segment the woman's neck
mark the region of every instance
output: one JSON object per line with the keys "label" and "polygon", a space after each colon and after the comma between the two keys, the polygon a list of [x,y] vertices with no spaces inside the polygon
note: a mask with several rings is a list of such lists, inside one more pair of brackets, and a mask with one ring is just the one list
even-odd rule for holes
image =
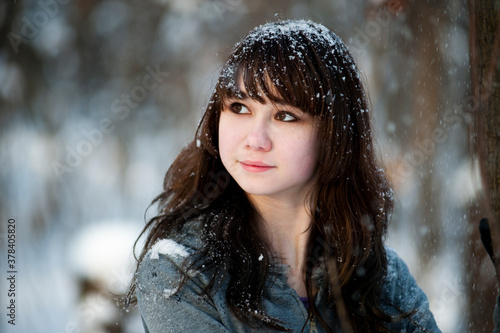
{"label": "woman's neck", "polygon": [[264,234],[271,246],[273,251],[282,259],[284,264],[290,266],[290,270],[288,280],[289,285],[296,290],[297,294],[302,297],[307,295],[305,285],[305,277],[306,251],[309,238],[311,218],[304,202],[297,202],[285,201],[266,197],[250,196],[250,200],[259,213],[264,230]]}

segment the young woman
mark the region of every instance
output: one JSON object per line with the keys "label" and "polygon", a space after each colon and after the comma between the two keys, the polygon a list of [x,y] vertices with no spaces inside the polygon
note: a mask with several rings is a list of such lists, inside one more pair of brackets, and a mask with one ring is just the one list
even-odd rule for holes
{"label": "young woman", "polygon": [[428,301],[403,262],[394,251],[384,247],[383,240],[393,203],[390,185],[376,160],[370,125],[370,113],[356,64],[340,38],[324,26],[308,21],[299,20],[270,23],[256,28],[237,44],[223,67],[219,79],[194,139],[180,154],[166,174],[163,193],[154,200],[160,207],[159,215],[149,221],[144,231],[148,235],[129,296],[139,304],[146,332],[257,332],[261,331],[326,332],[440,332],[428,307]]}

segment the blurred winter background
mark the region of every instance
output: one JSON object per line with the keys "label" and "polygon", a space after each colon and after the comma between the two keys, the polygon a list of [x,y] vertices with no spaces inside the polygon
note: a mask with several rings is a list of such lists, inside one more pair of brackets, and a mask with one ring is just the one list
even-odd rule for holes
{"label": "blurred winter background", "polygon": [[[252,0],[53,0],[21,1],[5,0],[0,3],[0,198],[1,332],[141,332],[141,325],[137,310],[126,312],[116,306],[116,294],[124,293],[131,276],[133,242],[144,223],[144,210],[161,189],[162,177],[180,148],[193,134],[223,60],[235,42],[255,26],[271,20],[290,18],[310,18],[336,30],[359,60],[370,93],[379,148],[396,189],[396,207],[387,243],[396,248],[429,298],[432,310],[443,332],[491,332],[496,289],[493,268],[479,244],[476,229],[483,210],[478,203],[478,184],[468,150],[469,137],[468,124],[471,120],[468,27],[468,8],[466,0],[430,1],[384,0],[276,1]],[[7,221],[10,217],[17,221],[17,315],[15,327],[6,323]]]}

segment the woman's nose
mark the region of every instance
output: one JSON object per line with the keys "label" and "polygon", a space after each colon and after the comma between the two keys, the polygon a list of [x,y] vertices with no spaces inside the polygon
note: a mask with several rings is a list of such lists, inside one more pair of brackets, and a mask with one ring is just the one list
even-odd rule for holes
{"label": "woman's nose", "polygon": [[253,150],[260,151],[267,151],[271,150],[272,145],[271,140],[269,134],[269,128],[265,121],[256,119],[252,124],[247,136],[246,141],[246,145]]}

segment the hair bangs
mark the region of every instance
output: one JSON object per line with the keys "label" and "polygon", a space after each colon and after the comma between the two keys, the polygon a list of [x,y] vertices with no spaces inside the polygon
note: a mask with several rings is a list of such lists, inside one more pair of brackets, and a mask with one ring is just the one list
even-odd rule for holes
{"label": "hair bangs", "polygon": [[[263,38],[256,38],[245,40],[238,44],[231,57],[226,64],[219,80],[218,87],[219,96],[224,105],[227,99],[249,97],[263,104],[268,99],[273,103],[290,105],[314,116],[318,116],[324,112],[328,105],[327,101],[329,96],[325,70],[320,61],[315,61],[317,56],[312,41],[299,33]],[[292,37],[295,41],[300,38],[300,45],[307,45],[307,47],[293,48]],[[240,90],[243,85],[244,91]]]}

